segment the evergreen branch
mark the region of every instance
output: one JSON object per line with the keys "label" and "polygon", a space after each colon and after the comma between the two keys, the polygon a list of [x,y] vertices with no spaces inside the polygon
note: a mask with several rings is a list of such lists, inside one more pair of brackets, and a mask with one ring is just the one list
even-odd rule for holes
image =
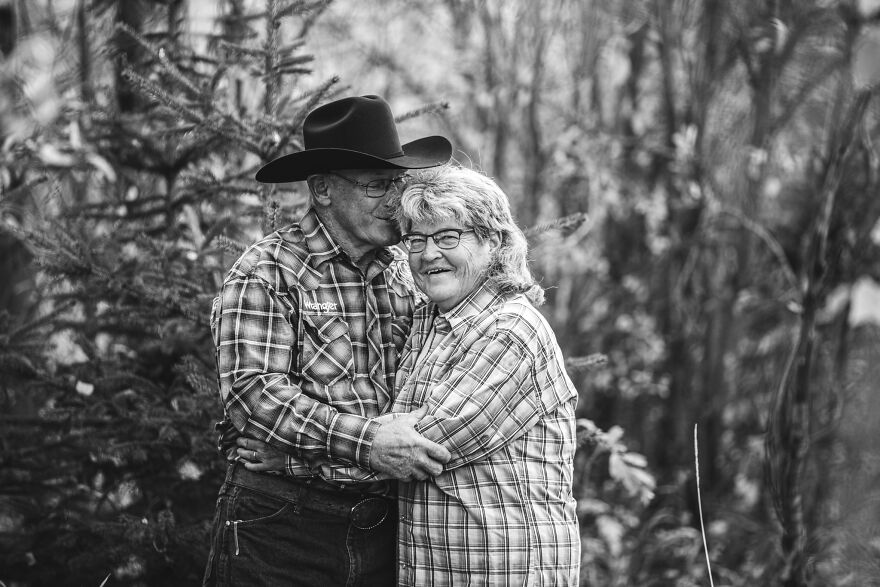
{"label": "evergreen branch", "polygon": [[214,239],[222,233],[231,222],[232,218],[228,216],[225,216],[208,229],[205,233],[203,238],[204,238],[201,249],[205,250],[209,244],[211,244]]}
{"label": "evergreen branch", "polygon": [[[9,201],[13,199],[18,193],[22,192],[29,191],[36,186],[45,183],[48,179],[48,175],[40,174],[22,183],[21,185],[6,190],[0,193],[0,199]],[[8,203],[4,207],[9,208]]]}
{"label": "evergreen branch", "polygon": [[75,305],[75,300],[67,300],[59,305],[51,311],[44,315],[19,326],[10,332],[9,336],[14,339],[23,336],[25,332],[36,329],[46,324],[71,308]]}
{"label": "evergreen branch", "polygon": [[534,237],[553,230],[558,230],[564,233],[569,233],[575,230],[585,222],[589,220],[589,216],[585,213],[580,212],[570,215],[548,222],[536,225],[523,231],[527,238]]}
{"label": "evergreen branch", "polygon": [[221,39],[218,43],[218,47],[226,51],[232,55],[229,56],[245,56],[259,58],[265,58],[265,49],[250,47],[237,43],[235,43]]}
{"label": "evergreen branch", "polygon": [[167,57],[167,53],[164,48],[153,44],[146,40],[126,23],[117,23],[116,28],[130,37],[148,51],[153,54],[160,64],[163,70],[176,81],[196,97],[202,97],[203,91],[198,88],[189,80],[182,73]]}
{"label": "evergreen branch", "polygon": [[576,373],[581,371],[590,370],[606,365],[608,361],[608,356],[600,353],[596,353],[585,356],[577,357],[570,357],[565,359],[564,363],[566,370],[570,373]]}
{"label": "evergreen branch", "polygon": [[142,93],[147,95],[170,109],[186,120],[198,123],[202,123],[204,118],[201,114],[189,108],[173,98],[170,95],[157,85],[135,72],[130,66],[126,65],[122,71],[122,75]]}
{"label": "evergreen branch", "polygon": [[219,246],[231,254],[241,256],[247,248],[247,246],[224,235],[217,235],[214,240]]}
{"label": "evergreen branch", "polygon": [[245,126],[230,115],[216,111],[206,116],[181,103],[157,85],[135,72],[130,66],[126,66],[122,72],[123,76],[133,84],[141,92],[153,98],[163,105],[175,112],[181,117],[209,130],[217,135],[230,140],[234,143],[246,145],[252,152],[260,154],[263,150],[260,146],[249,138],[240,133],[235,132],[223,126],[219,121],[223,120],[230,121],[243,130]]}
{"label": "evergreen branch", "polygon": [[[297,51],[305,46],[305,39],[298,39],[279,48],[278,54],[282,57],[282,60],[294,58],[293,56]],[[312,55],[303,56],[309,61],[315,60]]]}
{"label": "evergreen branch", "polygon": [[190,387],[199,394],[213,397],[215,392],[215,386],[203,373],[199,363],[193,355],[186,355],[176,368],[179,373],[183,374]]}
{"label": "evergreen branch", "polygon": [[261,154],[264,150],[260,145],[244,135],[228,129],[223,126],[218,122],[218,118],[228,121],[232,121],[238,128],[244,129],[244,125],[229,115],[227,114],[220,114],[217,116],[209,116],[204,119],[204,125],[218,135],[245,146],[252,152],[256,154]]}
{"label": "evergreen branch", "polygon": [[151,381],[137,375],[127,373],[121,374],[110,375],[96,379],[92,382],[95,386],[95,392],[110,394],[118,392],[128,388],[139,388],[145,391],[156,393],[161,393],[161,388]]}
{"label": "evergreen branch", "polygon": [[[262,75],[261,79],[267,79],[271,76],[298,75],[305,75],[313,73],[313,70],[306,68],[299,67],[283,68],[279,66],[275,66],[271,73]],[[256,74],[259,72],[252,72]]]}
{"label": "evergreen branch", "polygon": [[5,377],[11,374],[21,375],[25,376],[32,377],[38,374],[38,369],[30,358],[18,352],[0,352],[0,373]]}
{"label": "evergreen branch", "polygon": [[299,123],[294,125],[295,128],[299,128],[306,115],[317,106],[322,99],[329,94],[332,87],[339,83],[341,78],[337,75],[333,75],[327,80],[316,88],[304,94],[302,97],[307,99],[300,111],[302,117],[298,116],[295,120],[299,120]]}
{"label": "evergreen branch", "polygon": [[275,66],[278,68],[288,68],[301,65],[308,63],[313,62],[315,59],[313,55],[300,55],[288,57],[282,60]]}
{"label": "evergreen branch", "polygon": [[[216,94],[219,84],[226,74],[228,67],[227,65],[223,65],[219,64],[214,64],[217,68],[212,75],[208,85],[210,89],[210,95]],[[235,121],[239,120],[234,115],[230,115]]]}
{"label": "evergreen branch", "polygon": [[113,417],[87,417],[71,412],[58,412],[54,414],[49,413],[39,416],[0,415],[0,423],[11,426],[31,426],[44,427],[56,430],[60,424],[74,424],[77,426],[110,426],[118,424],[118,420]]}
{"label": "evergreen branch", "polygon": [[311,8],[305,11],[302,26],[299,33],[299,37],[305,37],[317,20],[329,7],[333,0],[318,0],[313,3]]}
{"label": "evergreen branch", "polygon": [[395,122],[398,124],[410,119],[418,117],[427,114],[438,114],[449,109],[449,103],[445,101],[438,102],[435,102],[407,112],[399,116],[395,117]]}
{"label": "evergreen branch", "polygon": [[310,8],[305,0],[294,0],[287,4],[277,9],[277,17],[279,20],[282,18],[293,15],[295,13],[299,14],[307,12]]}

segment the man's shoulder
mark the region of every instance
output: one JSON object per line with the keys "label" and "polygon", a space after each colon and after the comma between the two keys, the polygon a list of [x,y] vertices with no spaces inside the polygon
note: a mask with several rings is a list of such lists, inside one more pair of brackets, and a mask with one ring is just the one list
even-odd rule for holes
{"label": "man's shoulder", "polygon": [[303,269],[308,252],[302,230],[298,224],[293,224],[269,234],[249,246],[233,265],[226,278],[227,282],[256,275],[272,283],[286,274],[299,275]]}
{"label": "man's shoulder", "polygon": [[552,331],[547,321],[537,308],[522,294],[516,294],[502,298],[494,309],[494,326],[497,331],[504,331],[535,351],[544,343],[553,336]]}

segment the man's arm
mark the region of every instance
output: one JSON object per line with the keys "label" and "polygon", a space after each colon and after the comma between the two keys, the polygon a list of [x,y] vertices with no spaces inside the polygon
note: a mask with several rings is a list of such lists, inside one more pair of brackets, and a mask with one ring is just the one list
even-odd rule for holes
{"label": "man's arm", "polygon": [[[371,455],[371,468],[380,475],[365,474],[363,479],[352,480],[374,480],[378,478],[388,478],[408,480],[414,479],[423,480],[442,472],[444,463],[451,459],[451,453],[443,447],[426,439],[414,430],[414,424],[427,413],[427,405],[416,411],[398,416],[393,419],[384,419],[374,439]],[[237,442],[236,454],[247,469],[255,471],[280,471],[289,467],[289,455],[262,441],[241,437]]]}
{"label": "man's arm", "polygon": [[[370,418],[340,412],[331,406],[308,397],[292,379],[290,370],[296,359],[297,338],[287,316],[293,309],[285,294],[279,295],[259,276],[247,274],[226,282],[221,294],[217,327],[217,361],[220,374],[221,393],[229,420],[245,437],[266,442],[277,449],[314,461],[330,459],[376,470],[402,477],[424,475],[426,468],[435,469],[438,463],[432,455],[442,451],[403,422],[376,436],[383,426]],[[375,447],[380,453],[374,460],[371,456]]]}

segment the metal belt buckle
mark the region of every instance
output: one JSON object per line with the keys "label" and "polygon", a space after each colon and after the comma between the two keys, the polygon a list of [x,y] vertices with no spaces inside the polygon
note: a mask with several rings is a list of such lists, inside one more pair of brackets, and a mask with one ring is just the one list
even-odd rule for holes
{"label": "metal belt buckle", "polygon": [[368,530],[377,527],[384,521],[388,514],[388,504],[385,499],[377,497],[370,497],[362,500],[353,506],[350,511],[350,518],[354,527],[361,530]]}

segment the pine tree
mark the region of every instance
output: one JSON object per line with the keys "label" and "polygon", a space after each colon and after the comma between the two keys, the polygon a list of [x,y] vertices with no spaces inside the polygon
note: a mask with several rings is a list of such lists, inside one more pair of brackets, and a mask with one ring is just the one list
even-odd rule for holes
{"label": "pine tree", "polygon": [[[249,242],[297,218],[307,202],[303,189],[256,185],[252,175],[263,162],[301,147],[300,128],[308,110],[344,91],[338,78],[313,81],[305,42],[312,26],[330,2],[268,0],[256,13],[242,0],[227,0],[210,36],[187,34],[187,3],[178,0],[150,3],[143,0],[99,0],[77,3],[68,18],[56,18],[49,9],[17,15],[21,38],[49,42],[64,72],[33,111],[48,112],[43,118],[28,116],[26,104],[37,105],[23,83],[35,74],[15,65],[1,69],[0,77],[11,82],[0,94],[0,105],[14,104],[11,117],[0,112],[0,172],[2,229],[4,258],[34,268],[19,274],[30,295],[14,297],[0,308],[0,440],[3,448],[0,466],[0,579],[35,585],[100,584],[111,576],[115,584],[197,584],[206,561],[210,520],[225,465],[215,449],[214,421],[220,417],[209,317],[212,302],[226,270]],[[598,457],[607,457],[612,476],[633,494],[649,499],[653,482],[639,457],[627,454],[617,431],[606,433],[584,418],[578,423],[583,475]],[[533,228],[531,237],[578,225],[581,214]],[[575,357],[567,363],[572,372],[596,366],[597,357]],[[398,122],[447,106],[439,102],[401,115]],[[18,64],[36,60],[40,46],[29,53],[21,43]],[[192,10],[208,9],[218,3],[191,3]]]}
{"label": "pine tree", "polygon": [[[116,583],[189,585],[199,581],[206,559],[211,515],[225,466],[216,449],[212,424],[220,415],[209,321],[211,302],[226,271],[246,243],[289,222],[304,204],[304,194],[255,185],[252,174],[263,161],[300,147],[299,131],[305,113],[340,90],[336,78],[309,85],[311,56],[303,50],[310,26],[328,4],[324,0],[288,2],[268,0],[260,13],[246,12],[244,1],[228,1],[214,33],[206,38],[185,34],[184,2],[79,2],[70,29],[51,39],[71,75],[59,77],[57,115],[46,124],[34,124],[11,135],[4,149],[4,231],[26,247],[37,263],[33,312],[13,311],[0,314],[0,387],[3,391],[0,509],[3,579],[32,584],[99,584],[111,575]],[[25,194],[26,206],[11,196]]]}

